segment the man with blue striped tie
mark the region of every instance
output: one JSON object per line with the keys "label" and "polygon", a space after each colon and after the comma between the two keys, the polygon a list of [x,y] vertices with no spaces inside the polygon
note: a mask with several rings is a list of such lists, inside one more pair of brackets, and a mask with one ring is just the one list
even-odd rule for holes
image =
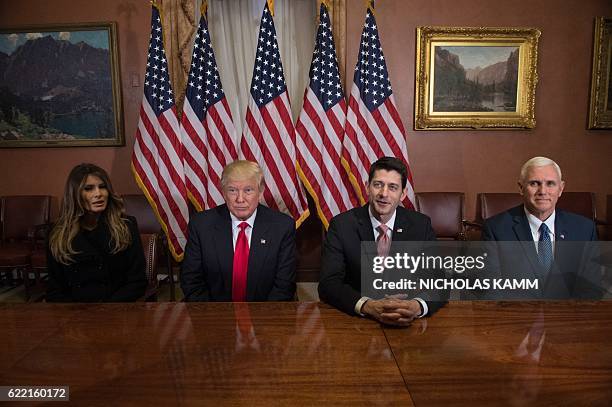
{"label": "man with blue striped tie", "polygon": [[523,204],[501,213],[486,220],[483,226],[483,240],[502,242],[533,242],[520,245],[502,243],[497,245],[497,259],[501,268],[501,276],[507,278],[523,278],[531,276],[540,279],[541,285],[538,294],[539,298],[592,298],[600,295],[598,281],[596,276],[597,268],[592,255],[597,251],[593,243],[583,243],[597,240],[596,227],[592,220],[576,214],[556,209],[557,202],[565,186],[559,165],[551,159],[544,157],[534,157],[526,162],[521,169],[518,185],[523,199]]}

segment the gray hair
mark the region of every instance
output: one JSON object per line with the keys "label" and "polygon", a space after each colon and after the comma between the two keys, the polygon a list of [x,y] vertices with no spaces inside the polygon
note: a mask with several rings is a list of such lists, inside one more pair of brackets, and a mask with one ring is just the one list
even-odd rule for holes
{"label": "gray hair", "polygon": [[524,181],[527,175],[528,171],[532,168],[536,167],[553,166],[557,173],[560,180],[562,180],[562,174],[561,170],[559,166],[556,162],[549,158],[540,156],[538,156],[530,159],[524,163],[520,171],[520,176],[519,181],[522,182]]}

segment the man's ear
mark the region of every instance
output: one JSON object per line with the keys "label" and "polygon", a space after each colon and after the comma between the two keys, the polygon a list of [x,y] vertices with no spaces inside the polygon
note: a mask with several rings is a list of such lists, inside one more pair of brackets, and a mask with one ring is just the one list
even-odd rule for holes
{"label": "man's ear", "polygon": [[561,196],[565,186],[565,181],[561,180],[560,185],[560,191],[559,196]]}
{"label": "man's ear", "polygon": [[519,193],[522,197],[524,195],[523,190],[523,186],[520,180],[519,182],[518,180],[517,184],[519,188]]}

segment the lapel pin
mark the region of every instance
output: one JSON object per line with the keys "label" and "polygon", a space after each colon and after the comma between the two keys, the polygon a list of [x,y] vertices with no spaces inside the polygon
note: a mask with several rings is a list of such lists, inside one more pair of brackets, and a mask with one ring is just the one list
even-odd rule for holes
{"label": "lapel pin", "polygon": [[261,239],[260,242],[262,244],[266,244],[266,240],[265,239]]}
{"label": "lapel pin", "polygon": [[402,233],[403,231],[403,229],[401,228],[399,228],[395,231],[398,233]]}
{"label": "lapel pin", "polygon": [[561,234],[560,237],[561,241],[562,240],[565,238],[564,234]]}

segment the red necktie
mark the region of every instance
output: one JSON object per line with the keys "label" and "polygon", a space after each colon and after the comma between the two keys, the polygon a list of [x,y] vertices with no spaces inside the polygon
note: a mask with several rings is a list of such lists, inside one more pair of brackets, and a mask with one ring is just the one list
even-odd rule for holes
{"label": "red necktie", "polygon": [[244,221],[237,226],[240,228],[237,239],[234,252],[233,267],[232,290],[232,300],[235,302],[242,302],[246,301],[247,275],[248,268],[249,248],[248,242],[245,230],[249,225]]}

